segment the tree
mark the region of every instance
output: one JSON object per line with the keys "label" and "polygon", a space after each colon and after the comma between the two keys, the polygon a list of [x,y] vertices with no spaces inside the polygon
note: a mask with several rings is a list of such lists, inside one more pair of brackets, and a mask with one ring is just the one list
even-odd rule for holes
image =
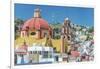
{"label": "tree", "polygon": [[15,18],[15,22],[14,20],[16,26],[21,25],[25,22],[21,19],[17,18]]}
{"label": "tree", "polygon": [[92,26],[93,27],[89,28],[88,32],[91,33],[94,31],[94,27]]}
{"label": "tree", "polygon": [[15,30],[15,40],[18,36],[18,31],[20,30],[20,26],[25,22],[21,19],[17,18],[16,17],[14,22]]}

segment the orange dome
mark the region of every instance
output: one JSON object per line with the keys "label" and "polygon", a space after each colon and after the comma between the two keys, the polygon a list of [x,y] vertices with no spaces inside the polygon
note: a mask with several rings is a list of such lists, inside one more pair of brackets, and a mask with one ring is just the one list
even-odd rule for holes
{"label": "orange dome", "polygon": [[48,22],[41,18],[32,18],[28,20],[24,23],[24,24],[22,28],[22,30],[27,30],[28,27],[29,30],[34,29],[38,30],[41,29],[45,29],[49,30],[49,26]]}

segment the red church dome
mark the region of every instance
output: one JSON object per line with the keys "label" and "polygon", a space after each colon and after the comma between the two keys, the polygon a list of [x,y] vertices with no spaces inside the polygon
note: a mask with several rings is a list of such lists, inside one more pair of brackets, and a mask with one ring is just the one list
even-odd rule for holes
{"label": "red church dome", "polygon": [[[38,32],[36,34],[36,36],[33,35],[35,37],[40,39],[41,38],[46,37],[44,36],[48,35],[52,36],[52,29],[49,25],[48,22],[41,18],[40,9],[38,8],[34,10],[34,17],[27,20],[22,27],[21,32],[21,37],[25,36],[29,36],[29,32],[30,30],[31,34],[34,32]],[[46,30],[46,31],[45,32],[45,30]]]}
{"label": "red church dome", "polygon": [[22,30],[27,30],[28,27],[30,31],[32,28],[33,30],[33,28],[37,30],[42,29],[47,29],[48,31],[49,27],[49,24],[47,23],[48,22],[41,18],[32,18],[28,20],[24,23],[24,24],[22,28]]}

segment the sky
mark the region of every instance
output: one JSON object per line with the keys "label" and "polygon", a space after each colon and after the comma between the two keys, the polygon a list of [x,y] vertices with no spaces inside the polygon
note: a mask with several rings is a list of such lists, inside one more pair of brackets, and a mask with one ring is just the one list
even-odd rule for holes
{"label": "sky", "polygon": [[75,24],[86,26],[93,26],[94,24],[94,9],[92,8],[79,7],[75,7],[63,6],[57,6],[43,5],[28,4],[15,4],[15,10],[14,8],[15,13],[14,14],[15,16],[13,17],[19,18],[23,20],[27,20],[33,17],[34,15],[34,9],[39,8],[40,8],[41,11],[41,15],[43,19],[44,19],[49,23],[55,23],[60,22],[58,23],[63,23],[65,18],[69,18],[69,21],[70,19],[72,23]]}

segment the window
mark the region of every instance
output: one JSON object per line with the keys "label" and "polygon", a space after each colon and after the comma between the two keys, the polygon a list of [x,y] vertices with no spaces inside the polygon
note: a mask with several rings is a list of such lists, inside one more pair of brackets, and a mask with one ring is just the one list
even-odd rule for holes
{"label": "window", "polygon": [[43,54],[43,58],[52,58],[52,52],[51,51],[47,52],[49,51],[44,51]]}
{"label": "window", "polygon": [[37,52],[41,55],[43,53],[40,51]]}
{"label": "window", "polygon": [[29,51],[29,54],[32,54],[32,51]]}
{"label": "window", "polygon": [[44,51],[43,54],[43,58],[48,58],[48,51]]}
{"label": "window", "polygon": [[44,32],[44,37],[48,36],[47,35],[47,32]]}
{"label": "window", "polygon": [[34,51],[34,54],[37,54],[37,51]]}
{"label": "window", "polygon": [[48,56],[48,58],[52,58],[52,53],[53,52],[49,51]]}
{"label": "window", "polygon": [[35,35],[37,33],[35,32],[31,32],[31,35]]}

